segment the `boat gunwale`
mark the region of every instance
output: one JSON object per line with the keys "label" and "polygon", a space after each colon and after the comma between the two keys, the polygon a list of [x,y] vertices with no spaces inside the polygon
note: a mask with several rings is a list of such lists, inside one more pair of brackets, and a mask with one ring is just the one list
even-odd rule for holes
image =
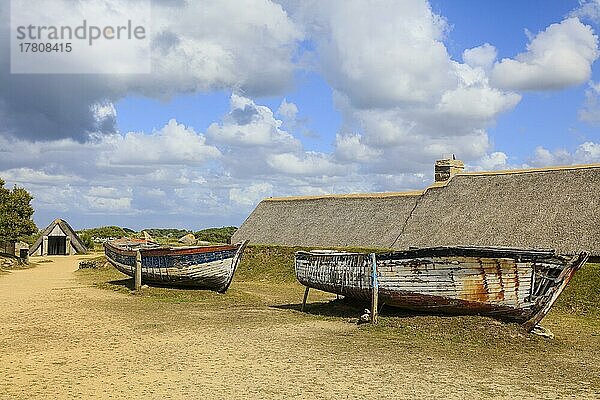
{"label": "boat gunwale", "polygon": [[[406,250],[398,250],[375,253],[378,260],[405,259],[429,257],[453,257],[457,256],[485,258],[507,258],[525,260],[532,260],[557,259],[565,263],[571,256],[562,255],[551,249],[532,249],[503,247],[481,246],[438,246],[436,247],[413,248]],[[297,251],[295,255],[315,257],[346,256],[366,256],[372,253],[362,252],[344,252],[343,250],[330,252],[325,252],[321,250],[315,251]]]}
{"label": "boat gunwale", "polygon": [[[240,243],[233,245],[227,244],[221,245],[201,246],[163,247],[135,248],[116,245],[115,243],[107,242],[103,245],[120,254],[130,256],[135,256],[138,250],[144,256],[168,256],[183,255],[198,254],[234,250],[238,250]],[[147,243],[145,242],[140,242],[140,244]]]}

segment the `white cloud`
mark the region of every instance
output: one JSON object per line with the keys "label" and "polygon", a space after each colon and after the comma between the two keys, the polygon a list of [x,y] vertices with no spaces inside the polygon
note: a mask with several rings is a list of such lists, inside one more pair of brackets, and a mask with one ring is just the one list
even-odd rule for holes
{"label": "white cloud", "polygon": [[132,208],[132,201],[133,189],[130,187],[119,187],[97,186],[92,186],[87,191],[83,198],[87,203],[85,208],[89,211],[94,212],[121,213],[129,213],[134,214],[138,212]]}
{"label": "white cloud", "polygon": [[229,192],[229,199],[234,203],[246,206],[254,206],[264,198],[272,196],[273,190],[273,185],[267,182],[260,183],[255,183],[243,188],[231,188]]}
{"label": "white cloud", "polygon": [[581,143],[572,153],[565,149],[559,149],[551,151],[541,146],[536,148],[534,156],[530,161],[533,166],[544,167],[542,166],[564,165],[581,164],[600,163],[600,143],[588,142]]}
{"label": "white cloud", "polygon": [[497,115],[503,112],[511,110],[519,103],[521,96],[513,93],[504,93],[496,89],[491,88],[486,85],[464,86],[445,92],[438,105],[438,109],[442,115],[468,120],[474,120],[481,121],[481,126],[485,126],[488,121],[493,121]]}
{"label": "white cloud", "polygon": [[154,30],[162,34],[155,39],[155,45],[163,51],[156,52],[154,62],[158,64],[157,71],[159,82],[165,81],[166,86],[173,83],[180,84],[171,89],[182,90],[202,90],[218,88],[238,88],[252,94],[268,94],[279,91],[289,85],[294,67],[292,60],[295,43],[302,38],[301,29],[290,20],[281,6],[267,0],[250,0],[242,6],[235,0],[207,0],[182,3],[178,8],[169,3],[153,9]]}
{"label": "white cloud", "polygon": [[111,198],[116,198],[120,197],[120,192],[117,188],[101,186],[91,186],[87,193],[90,196],[102,197]]}
{"label": "white cloud", "polygon": [[283,150],[299,149],[301,146],[300,142],[287,132],[281,129],[282,121],[275,119],[272,110],[265,106],[258,106],[248,98],[233,94],[230,101],[231,111],[224,117],[222,123],[212,123],[207,130],[207,136],[214,143],[232,146],[257,147],[255,146],[277,148]]}
{"label": "white cloud", "polygon": [[277,113],[286,119],[291,121],[295,121],[298,113],[298,107],[293,102],[289,102],[284,98],[277,111]]}
{"label": "white cloud", "polygon": [[354,0],[339,2],[304,2],[298,16],[307,26],[313,28],[312,37],[316,40],[323,73],[334,88],[347,94],[353,106],[358,108],[387,107],[403,104],[417,104],[433,102],[447,88],[453,85],[449,56],[442,41],[447,25],[444,19],[432,13],[427,1],[415,0],[400,2],[390,0],[371,3]]}
{"label": "white cloud", "polygon": [[150,188],[145,192],[145,196],[148,196],[154,198],[164,198],[166,197],[166,193],[164,190],[157,188]]}
{"label": "white cloud", "polygon": [[83,179],[75,175],[71,174],[68,175],[64,174],[48,172],[41,170],[35,170],[31,168],[26,168],[15,168],[2,171],[2,178],[6,181],[15,182],[19,182],[20,185],[31,184],[44,184],[63,185],[69,183],[79,183],[83,182]]}
{"label": "white cloud", "polygon": [[569,13],[570,17],[576,17],[582,19],[588,19],[595,23],[600,23],[600,0],[579,0],[580,6]]}
{"label": "white cloud", "polygon": [[585,92],[585,101],[583,106],[578,112],[578,116],[580,120],[590,123],[595,125],[600,123],[600,105],[599,101],[600,91],[600,83],[589,82],[589,86]]}
{"label": "white cloud", "polygon": [[561,22],[551,25],[531,39],[527,46],[527,51],[516,56],[515,59],[505,58],[494,66],[491,76],[491,82],[496,87],[513,90],[554,90],[581,84],[587,81],[591,74],[591,65],[598,57],[598,39],[591,27],[583,24],[576,18],[567,18]]}
{"label": "white cloud", "polygon": [[194,130],[183,125],[172,119],[160,130],[148,135],[141,132],[130,132],[124,135],[113,135],[102,139],[105,143],[111,147],[111,151],[105,151],[102,155],[102,161],[107,165],[123,165],[130,166],[134,165],[153,166],[171,164],[175,165],[190,164],[201,164],[211,159],[219,158],[221,154],[217,148],[206,144],[205,136],[197,134]]}
{"label": "white cloud", "polygon": [[117,113],[113,103],[111,102],[106,101],[102,102],[98,102],[91,105],[90,108],[97,123],[101,123],[109,119],[114,119],[117,117]]}
{"label": "white cloud", "polygon": [[[488,151],[490,145],[485,129],[494,123],[498,115],[515,107],[522,98],[517,94],[490,87],[487,70],[495,57],[495,48],[487,44],[465,51],[464,58],[468,65],[452,60],[444,43],[447,24],[444,18],[432,12],[430,5],[424,0],[400,1],[384,1],[368,3],[360,1],[307,2],[294,8],[291,16],[307,27],[307,34],[316,41],[317,49],[314,61],[334,90],[334,101],[344,117],[341,132],[357,132],[359,137],[337,136],[335,153],[337,158],[344,161],[361,160],[362,173],[420,173],[429,169],[432,162],[443,154],[455,152],[465,159],[478,159]],[[370,157],[375,158],[374,163],[365,163]]]}
{"label": "white cloud", "polygon": [[133,212],[131,205],[132,200],[130,197],[114,198],[110,198],[91,196],[87,195],[83,197],[88,201],[88,210],[95,212],[107,212],[114,213],[129,212]]}
{"label": "white cloud", "polygon": [[586,142],[578,146],[575,153],[574,158],[576,162],[587,163],[596,163],[600,162],[600,143]]}
{"label": "white cloud", "polygon": [[366,162],[364,163],[372,162],[376,157],[380,157],[382,153],[381,151],[370,147],[362,141],[362,135],[356,134],[341,135],[336,135],[335,150],[335,157],[342,161],[355,162]]}
{"label": "white cloud", "polygon": [[[115,119],[111,118],[98,125],[98,104],[110,104],[127,95],[138,95],[164,99],[180,93],[206,92],[216,90],[235,90],[251,95],[271,95],[280,94],[292,85],[293,73],[296,67],[293,59],[297,44],[303,37],[302,29],[291,20],[281,6],[269,0],[246,0],[242,6],[237,0],[202,0],[204,1],[153,2],[150,32],[152,67],[152,74],[94,75],[57,75],[49,79],[43,75],[14,76],[10,74],[9,57],[0,57],[0,131],[32,139],[75,138],[80,141],[86,140],[95,132],[111,134],[116,131]],[[74,6],[71,0],[36,1],[42,15],[76,15],[72,10]],[[6,7],[0,7],[0,28],[3,37],[7,37],[10,20]],[[103,0],[99,5],[106,3],[117,8],[138,3],[137,0]],[[8,39],[0,42],[0,53],[5,54],[8,50]],[[97,16],[102,20],[110,19],[111,14],[101,13]],[[112,54],[113,58],[118,61],[118,55]],[[83,60],[92,64],[96,60]]]}
{"label": "white cloud", "polygon": [[481,157],[475,165],[469,167],[476,171],[489,171],[505,169],[509,169],[510,167],[507,162],[509,157],[503,152],[492,152]]}
{"label": "white cloud", "polygon": [[474,68],[479,67],[487,71],[491,69],[495,60],[497,56],[497,52],[496,48],[488,43],[482,45],[474,48],[464,50],[463,55],[463,61],[468,65]]}
{"label": "white cloud", "polygon": [[[34,206],[43,217],[54,218],[56,212],[84,215],[86,221],[101,220],[100,224],[115,223],[104,219],[118,218],[121,224],[139,225],[134,216],[145,215],[140,221],[164,221],[167,215],[172,223],[192,227],[197,224],[220,223],[238,223],[254,205],[264,197],[275,195],[289,195],[314,191],[349,191],[363,187],[362,179],[354,174],[355,168],[337,163],[333,155],[316,152],[306,152],[299,141],[280,127],[271,110],[244,97],[233,95],[230,109],[220,122],[212,126],[212,134],[209,138],[173,120],[157,131],[94,136],[93,140],[86,142],[64,139],[45,142],[30,142],[0,135],[0,174],[9,184],[18,183],[27,187],[35,195]],[[243,130],[247,144],[243,145],[218,134]],[[254,135],[261,139],[256,141]]]}
{"label": "white cloud", "polygon": [[[266,0],[251,0],[242,8],[237,1],[213,1],[156,3],[153,41],[154,73],[149,76],[100,76],[36,81],[9,78],[0,71],[0,86],[13,96],[0,109],[0,175],[10,182],[26,183],[36,197],[36,208],[46,213],[70,209],[85,215],[117,215],[122,218],[144,214],[144,221],[161,221],[188,226],[211,223],[240,222],[261,198],[271,196],[417,189],[431,183],[433,161],[445,154],[454,153],[474,169],[488,170],[509,168],[509,154],[494,150],[487,132],[501,114],[517,106],[522,96],[500,87],[530,88],[557,87],[587,79],[589,67],[597,56],[596,38],[590,28],[575,20],[566,20],[531,38],[525,54],[494,64],[498,51],[489,43],[463,51],[462,60],[453,60],[444,43],[448,26],[443,17],[435,14],[425,0],[341,1],[283,2],[286,8]],[[230,89],[230,109],[201,133],[172,119],[157,132],[119,132],[115,131],[116,111],[113,103],[126,94],[165,98],[177,94]],[[275,112],[255,99],[259,96],[284,93],[301,67],[322,75],[333,90],[334,104],[342,115],[342,123],[337,132],[333,143],[308,143],[321,151],[308,151],[299,139],[304,127],[297,104],[283,100]],[[571,152],[538,148],[533,164],[559,164],[598,160],[598,144],[587,141]],[[14,132],[35,137],[31,132],[43,132],[44,143],[16,138]],[[590,102],[581,117],[592,121],[595,103]],[[312,46],[297,47],[300,38],[310,39]],[[589,98],[594,100],[599,88],[591,84]],[[72,112],[73,121],[64,122],[65,110]],[[0,104],[8,99],[0,93]]]}
{"label": "white cloud", "polygon": [[306,152],[302,155],[292,153],[274,154],[268,157],[268,164],[278,172],[287,174],[305,176],[311,176],[328,175],[326,176],[345,174],[348,172],[344,166],[337,164],[326,154],[315,152]]}

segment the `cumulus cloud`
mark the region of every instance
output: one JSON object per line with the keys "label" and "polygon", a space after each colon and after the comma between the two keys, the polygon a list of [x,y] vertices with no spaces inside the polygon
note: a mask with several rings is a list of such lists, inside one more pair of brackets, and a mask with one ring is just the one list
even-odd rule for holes
{"label": "cumulus cloud", "polygon": [[299,141],[281,127],[272,110],[243,96],[232,95],[231,109],[204,134],[171,119],[162,128],[153,132],[132,132],[93,136],[90,141],[80,142],[73,139],[61,139],[37,143],[0,134],[0,174],[9,184],[16,183],[26,186],[35,196],[34,204],[40,215],[56,218],[55,212],[83,214],[87,221],[104,221],[115,216],[124,224],[138,226],[134,216],[145,216],[140,221],[161,221],[169,214],[171,223],[186,226],[229,223],[238,223],[260,199],[274,195],[288,195],[318,191],[352,191],[362,187],[360,176],[353,175],[353,168],[338,162],[332,154],[305,151]]}
{"label": "cumulus cloud", "polygon": [[295,121],[298,113],[298,107],[293,102],[289,102],[284,98],[277,111],[277,113],[287,120],[291,121]]}
{"label": "cumulus cloud", "polygon": [[588,141],[581,144],[573,151],[571,152],[565,149],[559,149],[552,151],[540,146],[535,149],[535,153],[530,162],[533,166],[544,167],[542,166],[563,165],[581,164],[600,163],[600,143]]}
{"label": "cumulus cloud", "polygon": [[600,0],[580,0],[579,3],[580,3],[579,7],[578,7],[569,13],[569,16],[589,20],[595,23],[600,23]]}
{"label": "cumulus cloud", "polygon": [[317,152],[306,152],[301,155],[290,153],[274,154],[269,156],[267,162],[273,169],[279,172],[292,175],[309,176],[314,176],[325,175],[329,176],[336,175],[344,175],[348,172],[345,167],[335,163],[329,155]]}
{"label": "cumulus cloud", "polygon": [[287,132],[281,129],[282,121],[275,118],[272,111],[267,106],[258,106],[249,98],[233,94],[230,102],[231,110],[223,119],[221,123],[212,123],[207,130],[207,137],[216,143],[234,146],[253,147],[257,146],[266,147],[275,147],[281,149],[296,149],[301,146],[299,141]]}
{"label": "cumulus cloud", "polygon": [[335,148],[335,156],[342,161],[359,162],[371,162],[375,157],[379,157],[382,153],[381,150],[375,149],[370,147],[363,142],[361,135],[355,134],[341,135],[336,135]]}
{"label": "cumulus cloud", "polygon": [[493,85],[497,87],[512,90],[554,90],[581,84],[587,81],[591,74],[591,65],[598,57],[598,39],[591,27],[580,22],[578,18],[573,17],[551,25],[531,39],[527,46],[527,51],[518,55],[514,59],[506,58],[497,63],[492,70],[491,79]]}
{"label": "cumulus cloud", "polygon": [[11,182],[18,182],[21,184],[41,184],[56,185],[75,184],[83,182],[83,179],[73,174],[48,173],[48,172],[41,170],[37,170],[30,168],[23,167],[21,168],[13,168],[2,171],[2,179]]}
{"label": "cumulus cloud", "polygon": [[[127,95],[135,94],[163,99],[179,93],[200,92],[225,89],[242,91],[249,95],[277,95],[290,86],[295,66],[293,60],[296,44],[303,36],[301,29],[290,20],[281,6],[268,0],[249,0],[243,7],[235,0],[205,0],[190,2],[153,2],[151,40],[152,74],[100,75],[96,74],[72,75],[10,75],[8,39],[10,22],[8,7],[0,7],[0,112],[0,131],[19,137],[40,140],[67,138],[85,141],[94,133],[112,134],[116,131],[114,118],[104,118],[99,125],[97,104],[111,104]],[[75,12],[71,0],[60,0],[50,2],[39,1],[38,8],[48,8],[47,15],[55,15],[50,11],[62,8]],[[102,0],[115,9],[131,7],[137,0]]]}
{"label": "cumulus cloud", "polygon": [[475,127],[485,127],[488,122],[493,120],[501,113],[512,109],[519,103],[521,96],[514,93],[506,93],[488,86],[487,77],[479,71],[471,68],[465,65],[457,65],[456,67],[461,78],[461,82],[456,88],[446,91],[442,96],[437,106],[437,111],[446,118],[457,119],[459,123],[468,126],[467,121],[475,121]]}
{"label": "cumulus cloud", "polygon": [[146,134],[142,132],[130,132],[123,135],[112,135],[103,139],[103,143],[112,148],[112,151],[105,151],[100,160],[104,165],[125,165],[130,166],[135,165],[158,166],[170,164],[177,165],[201,164],[211,159],[219,158],[221,154],[217,148],[206,144],[205,137],[179,123],[172,118],[163,128],[151,134]]}
{"label": "cumulus cloud", "polygon": [[[432,181],[433,161],[452,152],[477,171],[510,168],[508,154],[494,150],[487,132],[501,114],[514,109],[522,98],[517,91],[559,88],[585,81],[597,52],[597,40],[591,29],[574,18],[552,25],[531,39],[524,54],[497,62],[497,49],[488,43],[463,51],[462,60],[452,59],[444,44],[449,24],[424,0],[282,2],[283,6],[267,0],[249,0],[243,8],[235,1],[156,1],[151,42],[154,73],[144,76],[57,76],[7,77],[7,57],[0,57],[0,174],[10,182],[26,183],[36,197],[36,208],[46,213],[64,210],[90,216],[94,223],[116,214],[124,224],[156,222],[191,226],[240,222],[261,198],[272,196],[420,189]],[[174,94],[215,91],[231,91],[230,108],[223,116],[216,116],[204,133],[173,119],[154,132],[116,132],[116,101],[127,94],[167,99]],[[275,110],[261,104],[260,96],[281,95],[290,87],[294,72],[305,67],[321,75],[332,88],[334,105],[343,117],[338,132],[326,132],[332,143],[320,143],[319,151],[307,151],[298,135],[304,133],[299,106],[284,99]],[[572,152],[539,148],[531,161],[533,165],[597,161],[599,144],[587,141]],[[593,121],[598,89],[592,83],[581,119]],[[301,39],[308,39],[309,45],[297,47]]]}
{"label": "cumulus cloud", "polygon": [[595,125],[600,124],[600,105],[599,101],[600,91],[600,83],[590,82],[588,87],[585,92],[585,101],[583,106],[578,112],[578,116],[580,120],[590,123]]}
{"label": "cumulus cloud", "polygon": [[263,199],[267,197],[271,197],[273,192],[273,185],[267,182],[263,182],[261,183],[255,183],[243,188],[231,188],[229,192],[229,199],[235,203],[246,206],[254,206]]}
{"label": "cumulus cloud", "polygon": [[[343,116],[343,126],[335,141],[337,159],[346,162],[354,161],[364,173],[414,174],[429,170],[433,161],[446,153],[457,153],[463,158],[474,160],[486,154],[490,147],[486,128],[494,123],[498,115],[515,107],[521,99],[520,95],[492,87],[489,83],[488,70],[496,55],[496,49],[488,43],[467,51],[463,56],[465,64],[451,58],[444,43],[448,27],[444,18],[434,13],[428,3],[422,0],[412,0],[407,2],[387,1],[368,3],[360,1],[338,2],[308,2],[291,8],[292,17],[307,28],[307,35],[316,42],[315,68],[321,71],[334,90],[334,101]],[[349,135],[344,132],[355,132],[359,135]]]}
{"label": "cumulus cloud", "polygon": [[124,189],[111,187],[97,186],[92,186],[82,198],[88,203],[86,209],[92,212],[125,213],[135,213],[135,209],[131,208],[132,202],[132,195],[133,189],[128,187]]}
{"label": "cumulus cloud", "polygon": [[[204,136],[171,119],[161,130],[147,134],[140,132],[129,132],[125,134],[100,135],[87,142],[78,142],[73,139],[63,139],[44,142],[34,142],[0,135],[0,175],[8,182],[24,185],[33,193],[36,210],[46,215],[61,211],[84,214],[111,215],[133,215],[150,212],[155,214],[159,212],[167,213],[176,206],[172,201],[176,189],[183,186],[198,189],[206,183],[203,174],[208,173],[210,164],[219,160],[222,154],[216,147],[206,144]],[[179,202],[180,207],[192,209],[192,205]],[[201,216],[203,210],[194,210]]]}
{"label": "cumulus cloud", "polygon": [[474,68],[479,67],[487,71],[491,69],[495,60],[497,56],[497,52],[496,48],[488,43],[482,45],[474,48],[464,50],[463,55],[463,61],[468,65]]}
{"label": "cumulus cloud", "polygon": [[426,1],[414,0],[399,2],[391,0],[369,3],[354,0],[341,2],[303,2],[297,14],[304,24],[313,28],[312,36],[317,42],[322,72],[333,87],[347,94],[352,106],[359,108],[388,107],[400,104],[418,104],[432,102],[447,88],[452,86],[455,80],[450,71],[450,59],[442,41],[447,25],[443,18],[434,14]]}
{"label": "cumulus cloud", "polygon": [[493,152],[489,154],[486,154],[477,161],[470,169],[477,171],[489,171],[505,169],[509,169],[508,160],[508,156],[503,152]]}

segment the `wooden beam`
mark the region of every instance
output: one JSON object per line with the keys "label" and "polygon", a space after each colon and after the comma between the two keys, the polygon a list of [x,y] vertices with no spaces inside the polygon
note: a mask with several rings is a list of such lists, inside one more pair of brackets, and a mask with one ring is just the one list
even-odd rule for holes
{"label": "wooden beam", "polygon": [[310,288],[307,286],[305,290],[305,291],[301,308],[302,313],[303,312],[305,308],[306,303],[309,293]]}
{"label": "wooden beam", "polygon": [[136,260],[134,284],[135,284],[135,290],[138,291],[141,289],[141,277],[142,261],[141,254],[140,250],[136,250]]}

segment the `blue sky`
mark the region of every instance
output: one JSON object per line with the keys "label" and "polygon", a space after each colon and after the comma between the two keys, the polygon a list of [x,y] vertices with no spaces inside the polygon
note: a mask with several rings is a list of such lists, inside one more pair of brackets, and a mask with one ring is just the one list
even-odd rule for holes
{"label": "blue sky", "polygon": [[[60,216],[79,228],[111,224],[140,228],[157,226],[196,229],[210,226],[239,225],[263,197],[276,196],[421,189],[431,183],[433,161],[453,152],[472,171],[600,162],[598,40],[600,1],[476,1],[460,0],[318,1],[250,0],[243,7],[236,1],[156,2],[152,3],[151,49],[152,73],[127,75],[95,74],[11,74],[6,57],[0,59],[0,177],[10,185],[24,186],[35,196],[36,222],[40,227]],[[0,54],[7,54],[11,32],[8,7],[0,5]],[[92,0],[122,8],[127,15],[128,0]],[[31,9],[44,15],[45,2],[33,2]]]}

